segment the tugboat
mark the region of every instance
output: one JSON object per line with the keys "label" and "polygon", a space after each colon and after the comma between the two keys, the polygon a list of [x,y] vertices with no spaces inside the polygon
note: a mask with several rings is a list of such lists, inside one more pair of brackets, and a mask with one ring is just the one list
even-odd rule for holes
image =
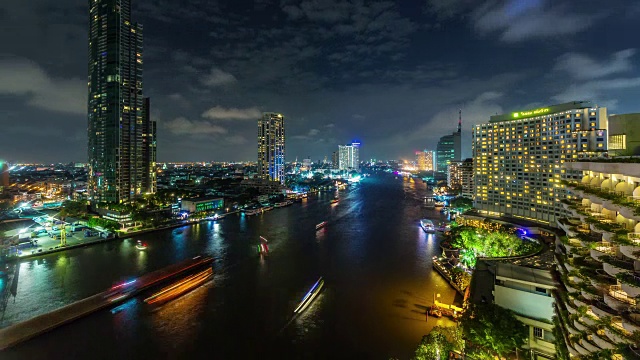
{"label": "tugboat", "polygon": [[136,249],[141,250],[145,250],[147,247],[147,245],[142,243],[141,240],[138,240],[136,245]]}

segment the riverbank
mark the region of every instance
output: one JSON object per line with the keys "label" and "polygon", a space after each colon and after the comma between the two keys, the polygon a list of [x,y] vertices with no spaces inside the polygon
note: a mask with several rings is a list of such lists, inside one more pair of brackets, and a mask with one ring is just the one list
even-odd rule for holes
{"label": "riverbank", "polygon": [[[45,250],[40,252],[32,253],[14,257],[7,257],[6,262],[12,262],[24,259],[34,258],[50,254],[73,249],[80,248],[117,240],[122,240],[133,237],[150,233],[186,226],[193,225],[203,222],[210,221],[219,221],[206,218],[192,221],[187,221],[179,223],[141,230],[133,232],[119,233],[115,236],[104,238],[98,238],[93,240],[89,240]],[[239,213],[239,211],[228,212],[222,215],[227,216],[232,214]]]}

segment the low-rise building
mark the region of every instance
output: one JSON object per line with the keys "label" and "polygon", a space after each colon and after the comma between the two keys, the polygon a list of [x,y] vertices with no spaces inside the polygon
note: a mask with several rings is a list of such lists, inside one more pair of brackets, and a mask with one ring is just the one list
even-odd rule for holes
{"label": "low-rise building", "polygon": [[217,198],[201,197],[203,198],[182,199],[181,204],[181,210],[191,213],[210,211],[216,210],[224,207],[224,198]]}

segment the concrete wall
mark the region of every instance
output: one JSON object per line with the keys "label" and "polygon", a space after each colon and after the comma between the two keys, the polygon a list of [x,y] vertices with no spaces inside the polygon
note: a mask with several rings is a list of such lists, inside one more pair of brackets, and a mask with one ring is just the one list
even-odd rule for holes
{"label": "concrete wall", "polygon": [[553,309],[553,297],[543,295],[510,288],[499,285],[495,285],[494,290],[494,294],[495,304],[513,311],[524,316],[551,321],[554,314]]}

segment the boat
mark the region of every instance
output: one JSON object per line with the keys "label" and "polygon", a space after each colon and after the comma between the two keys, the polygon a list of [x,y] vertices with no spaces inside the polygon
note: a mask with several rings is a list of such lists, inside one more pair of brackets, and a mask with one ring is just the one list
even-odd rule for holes
{"label": "boat", "polygon": [[326,221],[324,221],[316,225],[316,230],[318,230],[322,228],[327,225],[328,222]]}
{"label": "boat", "polygon": [[324,284],[324,280],[321,276],[306,294],[301,301],[294,311],[294,313],[300,313],[304,311],[313,301],[315,299],[322,289]]}
{"label": "boat", "polygon": [[282,201],[284,202],[278,202],[274,204],[275,209],[276,208],[288,206],[290,204],[286,201]]}
{"label": "boat", "polygon": [[335,198],[331,200],[330,203],[333,204],[337,204],[339,202],[339,198]]}
{"label": "boat", "polygon": [[249,216],[258,214],[262,212],[262,210],[260,209],[247,209],[249,210],[245,210],[245,215]]}
{"label": "boat", "polygon": [[436,231],[432,221],[428,219],[421,219],[420,221],[420,225],[425,232],[430,233],[435,233],[435,231]]}
{"label": "boat", "polygon": [[260,236],[261,244],[256,246],[258,247],[257,248],[258,254],[263,255],[269,255],[268,240],[262,236]]}
{"label": "boat", "polygon": [[141,250],[145,250],[147,247],[147,245],[142,243],[141,240],[138,240],[136,245],[136,249]]}
{"label": "boat", "polygon": [[208,268],[204,270],[189,276],[173,284],[162,289],[144,300],[145,303],[150,304],[162,304],[182,295],[196,288],[209,280],[213,277],[213,268]]}

